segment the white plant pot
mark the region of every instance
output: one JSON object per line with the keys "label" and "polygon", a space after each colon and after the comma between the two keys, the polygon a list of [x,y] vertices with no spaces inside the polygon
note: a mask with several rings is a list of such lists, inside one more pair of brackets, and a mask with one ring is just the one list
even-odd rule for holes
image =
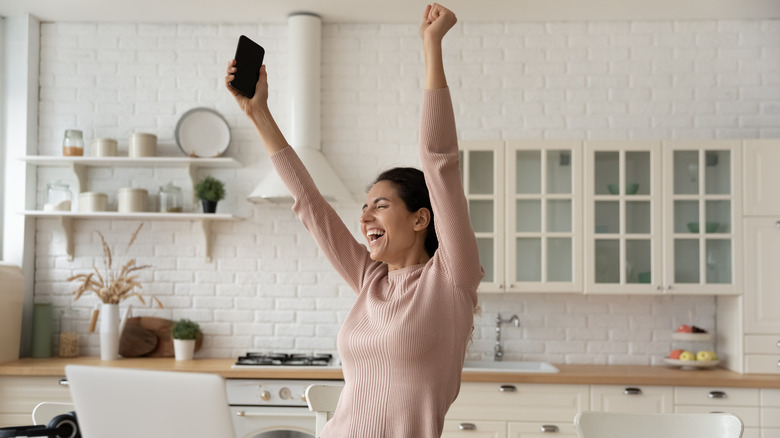
{"label": "white plant pot", "polygon": [[174,351],[176,360],[192,360],[193,358],[195,347],[195,340],[188,340],[174,339]]}
{"label": "white plant pot", "polygon": [[119,313],[119,308],[118,304],[108,304],[104,303],[101,307],[100,314],[100,352],[101,360],[107,361],[119,359]]}

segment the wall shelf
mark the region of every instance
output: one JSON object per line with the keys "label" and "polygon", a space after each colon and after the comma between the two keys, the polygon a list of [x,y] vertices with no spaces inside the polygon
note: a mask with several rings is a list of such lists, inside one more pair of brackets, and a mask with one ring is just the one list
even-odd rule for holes
{"label": "wall shelf", "polygon": [[149,212],[129,213],[107,212],[78,212],[56,211],[43,211],[29,210],[20,213],[28,217],[59,219],[66,239],[66,251],[69,260],[73,260],[74,256],[73,229],[73,220],[78,219],[100,219],[123,220],[185,220],[198,222],[202,233],[205,257],[208,262],[212,262],[211,223],[217,221],[231,221],[240,220],[236,216],[229,214],[180,213],[159,213]]}

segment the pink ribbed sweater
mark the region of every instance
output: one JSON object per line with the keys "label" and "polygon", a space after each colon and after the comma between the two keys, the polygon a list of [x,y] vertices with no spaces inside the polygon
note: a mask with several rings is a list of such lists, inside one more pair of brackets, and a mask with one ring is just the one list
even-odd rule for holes
{"label": "pink ribbed sweater", "polygon": [[463,361],[473,322],[473,312],[477,302],[476,289],[484,273],[479,263],[478,248],[470,222],[459,170],[459,156],[453,111],[449,89],[425,90],[422,112],[420,147],[422,165],[431,197],[439,248],[427,263],[388,272],[387,264],[371,260],[367,248],[356,240],[331,207],[322,197],[293,149],[288,147],[270,157],[274,166],[295,199],[293,209],[331,263],[357,294],[357,299],[338,334],[337,345],[342,361],[345,385],[333,418],[321,433],[322,438],[432,438],[441,436],[445,414],[459,392]]}

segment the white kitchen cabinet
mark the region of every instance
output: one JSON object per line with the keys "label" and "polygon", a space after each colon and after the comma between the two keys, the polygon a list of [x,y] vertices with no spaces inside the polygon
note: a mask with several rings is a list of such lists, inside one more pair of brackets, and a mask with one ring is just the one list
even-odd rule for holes
{"label": "white kitchen cabinet", "polygon": [[576,438],[577,434],[574,428],[573,421],[567,422],[508,422],[507,435],[510,438]]}
{"label": "white kitchen cabinet", "polygon": [[735,141],[667,142],[635,141],[585,142],[585,293],[643,294],[654,293],[701,294],[739,294],[741,289],[740,253],[741,217],[741,158],[740,143]]}
{"label": "white kitchen cabinet", "polygon": [[760,402],[761,408],[760,417],[762,438],[776,438],[780,437],[780,389],[760,389]]}
{"label": "white kitchen cabinet", "polygon": [[[76,177],[77,185],[73,198],[75,207],[78,200],[78,194],[84,192],[87,185],[87,167],[173,168],[185,169],[193,186],[198,170],[206,168],[235,168],[240,166],[239,162],[231,158],[152,157],[133,158],[123,157],[81,157],[47,156],[27,156],[20,159],[31,165],[40,166],[70,168]],[[155,220],[179,220],[198,221],[203,238],[204,252],[207,260],[211,262],[211,223],[215,221],[233,221],[238,219],[231,214],[175,213],[158,213],[154,212],[132,213],[105,212],[51,211],[27,210],[20,213],[30,217],[59,219],[64,233],[68,258],[72,260],[74,256],[73,233],[73,221],[77,219]]]}
{"label": "white kitchen cabinet", "polygon": [[582,292],[582,241],[581,224],[582,196],[581,183],[581,141],[514,141],[505,143],[498,141],[462,142],[462,171],[471,220],[478,241],[481,262],[486,272],[479,292]]}
{"label": "white kitchen cabinet", "polygon": [[0,376],[0,427],[6,427],[32,424],[32,411],[39,402],[49,402],[72,403],[69,388],[61,383],[62,378],[58,377],[30,376]]}
{"label": "white kitchen cabinet", "polygon": [[780,216],[780,172],[780,139],[762,139],[760,140],[749,140],[744,142],[743,154],[744,158],[744,215],[749,216]]}
{"label": "white kitchen cabinet", "polygon": [[724,412],[736,415],[743,422],[744,428],[743,438],[751,437],[758,438],[761,432],[760,409],[760,394],[758,388],[717,388],[695,387],[675,387],[675,413],[695,413]]}
{"label": "white kitchen cabinet", "polygon": [[463,421],[445,420],[442,438],[454,438],[458,437],[479,438],[506,438],[506,423],[499,421]]}
{"label": "white kitchen cabinet", "polygon": [[674,411],[674,388],[666,386],[632,386],[610,385],[591,385],[591,410],[602,412],[649,413],[670,413]]}

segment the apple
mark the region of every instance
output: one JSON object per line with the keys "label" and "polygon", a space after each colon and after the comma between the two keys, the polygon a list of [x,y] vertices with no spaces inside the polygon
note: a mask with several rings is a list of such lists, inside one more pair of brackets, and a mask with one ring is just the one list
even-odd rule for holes
{"label": "apple", "polygon": [[703,361],[712,361],[717,360],[717,358],[716,354],[712,351],[699,351],[696,355],[696,360]]}
{"label": "apple", "polygon": [[682,352],[683,354],[684,350],[682,349],[676,349],[672,351],[671,351],[669,355],[669,358],[672,359],[679,359]]}
{"label": "apple", "polygon": [[693,332],[693,328],[691,326],[687,325],[681,325],[677,328],[677,332],[680,333],[691,333]]}
{"label": "apple", "polygon": [[686,350],[681,353],[679,357],[679,360],[686,361],[694,361],[696,360],[696,356],[693,352],[689,351]]}

